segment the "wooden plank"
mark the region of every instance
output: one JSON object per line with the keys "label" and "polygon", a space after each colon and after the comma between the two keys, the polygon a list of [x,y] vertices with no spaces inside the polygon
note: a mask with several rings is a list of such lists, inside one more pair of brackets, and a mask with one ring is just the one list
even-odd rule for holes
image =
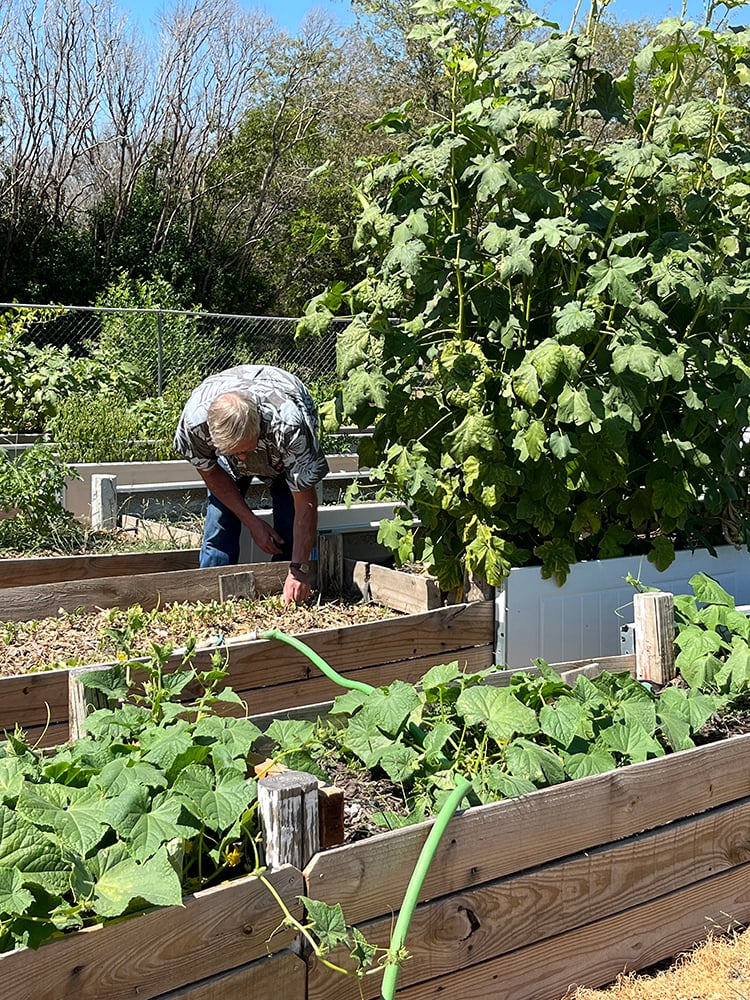
{"label": "wooden plank", "polygon": [[[149,1000],[265,956],[268,951],[288,948],[292,935],[286,930],[270,936],[280,923],[283,914],[267,888],[257,879],[250,877],[202,891],[185,899],[185,905],[161,908],[53,941],[36,950],[24,950],[0,956],[0,973],[5,990],[17,1000],[131,1000],[136,994],[139,1000]],[[267,876],[295,917],[302,913],[295,897],[303,891],[302,875],[294,868],[284,868]]]}
{"label": "wooden plank", "polygon": [[[419,906],[410,924],[407,946],[412,958],[400,972],[399,984],[403,986],[449,974],[530,945],[548,935],[551,927],[557,935],[655,900],[667,894],[728,871],[750,860],[750,847],[744,837],[738,845],[738,831],[746,829],[750,816],[750,799],[699,816],[525,872]],[[356,1000],[349,985],[317,963],[311,970],[309,1000]],[[376,921],[357,924],[369,942],[387,948],[394,923],[390,914]],[[338,949],[330,954],[331,961],[349,967],[348,950]],[[364,994],[368,998],[380,996],[377,981]]]}
{"label": "wooden plank", "polygon": [[[342,687],[320,674],[311,674],[307,679],[293,683],[249,689],[238,689],[234,687],[233,676],[230,669],[228,683],[248,705],[251,715],[274,712],[331,701],[342,693]],[[342,670],[343,675],[362,681],[376,687],[384,686],[398,680],[415,683],[433,666],[447,660],[441,652],[412,660],[399,661],[355,670]],[[464,669],[473,671],[483,669],[492,664],[493,648],[487,646],[470,648],[451,652],[449,660],[457,659]],[[227,712],[234,712],[230,704]]]}
{"label": "wooden plank", "polygon": [[[375,665],[434,655],[451,657],[451,651],[493,642],[494,607],[491,601],[468,605],[454,605],[406,617],[311,631],[298,637],[337,671],[344,672]],[[309,677],[315,669],[306,655],[277,640],[259,640],[231,646],[229,650],[229,663],[232,679],[229,684],[239,690],[294,681]],[[198,670],[209,667],[213,650],[200,651],[193,662]]]}
{"label": "wooden plank", "polygon": [[405,573],[372,563],[369,568],[369,591],[370,599],[399,611],[411,614],[442,607],[442,599],[439,586],[434,578],[416,574]]}
{"label": "wooden plank", "polygon": [[101,555],[81,555],[1,559],[0,564],[0,589],[55,583],[66,580],[77,580],[136,575],[140,574],[198,568],[199,549],[174,549],[154,552]]}
{"label": "wooden plank", "polygon": [[634,593],[636,677],[640,680],[650,681],[660,685],[668,684],[675,677],[675,642],[674,599],[672,593],[662,592]]}
{"label": "wooden plank", "polygon": [[[116,606],[125,608],[138,603],[145,611],[164,604],[176,602],[218,600],[218,578],[228,572],[226,566],[209,568],[139,574],[126,577],[111,577],[87,580],[61,581],[54,588],[46,585],[24,586],[0,591],[0,620],[19,621],[55,616],[60,608],[70,612],[80,608],[87,611]],[[285,561],[242,565],[244,570],[253,570],[259,594],[280,594],[289,565]]]}
{"label": "wooden plank", "polygon": [[[451,821],[426,878],[421,899],[452,893],[654,828],[750,796],[750,734],[534,792],[526,796],[468,810]],[[398,911],[406,879],[413,869],[431,824],[427,822],[399,831],[388,832],[318,855],[307,868],[308,896],[330,902],[340,902],[350,923]]]}
{"label": "wooden plank", "polygon": [[[0,679],[0,730],[12,732],[17,723],[25,730],[44,730],[48,720],[52,726],[64,724],[67,739],[68,715],[68,670],[55,670],[45,672],[24,674]],[[42,745],[50,745],[45,741]]]}
{"label": "wooden plank", "polygon": [[202,529],[198,531],[192,531],[177,527],[172,524],[145,519],[139,516],[129,515],[121,515],[121,527],[125,530],[134,532],[137,537],[145,539],[154,539],[162,541],[167,541],[174,545],[183,545],[199,549],[202,542]]}
{"label": "wooden plank", "polygon": [[284,952],[258,961],[243,967],[169,994],[169,1000],[245,1000],[277,997],[281,1000],[306,1000],[306,963],[291,952]]}
{"label": "wooden plank", "polygon": [[259,779],[257,784],[258,808],[263,834],[265,861],[270,868],[277,868],[287,863],[302,868],[320,848],[319,796],[318,779],[309,773],[285,769],[277,773],[271,773]]}
{"label": "wooden plank", "polygon": [[613,981],[620,972],[646,968],[692,947],[713,932],[747,924],[750,916],[747,888],[750,877],[750,865],[743,865],[722,875],[608,918],[547,939],[467,969],[398,991],[399,1000],[430,1000],[458,996],[466,1000],[558,1000],[575,986],[599,987]]}
{"label": "wooden plank", "polygon": [[256,590],[255,573],[250,571],[242,571],[238,572],[227,572],[219,577],[219,600],[223,603],[231,599],[240,599],[254,600],[256,596]]}

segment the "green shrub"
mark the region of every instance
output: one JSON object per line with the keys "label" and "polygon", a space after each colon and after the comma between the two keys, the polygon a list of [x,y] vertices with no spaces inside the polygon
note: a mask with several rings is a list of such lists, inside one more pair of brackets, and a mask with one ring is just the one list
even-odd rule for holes
{"label": "green shrub", "polygon": [[[148,399],[130,404],[125,396],[115,393],[101,393],[97,395],[81,393],[71,396],[60,404],[57,414],[48,424],[47,431],[55,442],[61,459],[69,463],[100,462],[153,461],[175,458],[171,444],[176,422],[173,413],[173,403],[168,399]],[[163,413],[163,419],[156,419]]]}
{"label": "green shrub", "polygon": [[175,381],[199,382],[215,365],[215,358],[222,356],[224,346],[220,332],[208,326],[198,316],[178,313],[185,308],[168,282],[157,274],[146,281],[134,279],[124,273],[97,298],[97,305],[118,310],[103,313],[99,352],[114,369],[123,364],[134,364],[150,395],[157,395],[160,387]]}
{"label": "green shrub", "polygon": [[62,494],[67,477],[77,475],[58,460],[49,445],[39,444],[29,448],[20,458],[12,458],[4,451],[0,450],[0,509],[13,515],[0,519],[0,550],[31,552],[52,548],[58,551],[70,551],[79,546],[85,534],[84,528],[62,504]]}
{"label": "green shrub", "polygon": [[97,351],[90,357],[75,357],[69,346],[37,345],[29,339],[31,331],[37,331],[41,324],[52,321],[60,315],[57,308],[19,311],[9,311],[0,315],[0,429],[12,432],[42,432],[49,419],[56,414],[61,401],[71,394],[79,392],[96,393],[106,390],[119,391],[132,397],[136,396],[140,388],[134,365],[126,358],[114,367]]}

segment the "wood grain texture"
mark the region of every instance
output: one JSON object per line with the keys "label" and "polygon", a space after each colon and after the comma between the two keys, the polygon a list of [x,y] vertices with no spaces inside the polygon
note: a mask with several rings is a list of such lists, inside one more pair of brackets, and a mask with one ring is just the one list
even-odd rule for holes
{"label": "wood grain texture", "polygon": [[369,592],[371,600],[403,612],[411,614],[440,607],[442,603],[440,589],[435,579],[418,574],[407,573],[373,564],[369,568]]}
{"label": "wood grain texture", "polygon": [[0,589],[55,583],[65,581],[124,576],[198,568],[199,549],[180,549],[156,552],[102,555],[87,555],[5,559],[0,562]]}
{"label": "wood grain texture", "polygon": [[[402,986],[448,974],[528,946],[549,935],[551,927],[557,935],[612,916],[750,862],[750,799],[698,816],[515,875],[421,905],[411,921],[407,945],[412,956],[398,978]],[[311,971],[309,1000],[355,1000],[349,985],[317,963]],[[389,916],[377,921],[357,924],[370,942],[386,947],[393,927]],[[331,954],[332,961],[348,963],[345,952]],[[379,995],[377,984],[364,993],[368,999]]]}
{"label": "wood grain texture", "polygon": [[306,966],[303,960],[289,951],[260,960],[247,966],[169,994],[169,1000],[263,1000],[306,1000]]}
{"label": "wood grain texture", "polygon": [[[0,955],[0,975],[6,995],[14,1000],[130,1000],[147,1000],[225,972],[288,946],[291,938],[287,931],[270,937],[281,921],[279,907],[266,887],[258,880],[250,877],[186,897],[185,905],[157,909],[121,921],[83,931],[44,945],[40,948]],[[286,867],[268,876],[294,915],[301,914],[295,897],[304,891],[300,872]]]}
{"label": "wood grain texture", "polygon": [[[423,886],[422,899],[454,893],[504,876],[668,824],[750,796],[750,736],[738,736],[725,741],[545,789],[523,797],[468,810],[451,820]],[[430,822],[391,832],[321,854],[307,867],[308,895],[327,902],[340,902],[350,923],[394,913],[400,905],[404,887],[430,828]]]}
{"label": "wood grain texture", "polygon": [[750,866],[746,865],[597,922],[557,935],[551,927],[549,937],[530,946],[449,975],[397,991],[399,1000],[432,1000],[459,997],[464,1000],[559,1000],[569,989],[577,985],[595,987],[610,983],[620,972],[645,968],[693,947],[711,933],[749,922],[750,910],[748,893]]}
{"label": "wood grain texture", "polygon": [[[0,730],[12,731],[17,723],[25,730],[35,733],[34,743],[48,724],[57,729],[64,727],[66,740],[68,727],[68,670],[57,670],[0,678]],[[45,746],[53,745],[45,738],[41,744]]]}
{"label": "wood grain texture", "polygon": [[[80,608],[87,611],[118,606],[125,608],[138,603],[145,611],[161,605],[174,602],[217,600],[219,595],[218,578],[227,573],[226,567],[206,568],[135,574],[94,579],[64,580],[52,587],[46,584],[0,589],[0,620],[21,621],[57,615],[60,608],[70,612]],[[284,579],[288,571],[288,562],[243,564],[243,569],[255,573],[257,594],[277,594],[282,592]]]}

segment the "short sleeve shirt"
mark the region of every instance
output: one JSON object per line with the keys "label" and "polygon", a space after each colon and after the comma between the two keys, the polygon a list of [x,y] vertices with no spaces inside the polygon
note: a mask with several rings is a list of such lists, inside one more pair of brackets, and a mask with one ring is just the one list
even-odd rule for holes
{"label": "short sleeve shirt", "polygon": [[243,461],[231,456],[221,456],[234,477],[253,476],[269,481],[283,475],[294,493],[314,486],[324,478],[329,468],[318,438],[318,418],[314,402],[304,384],[295,376],[281,369],[270,366],[241,365],[208,377],[193,391],[181,415],[174,440],[174,449],[200,471],[209,471],[216,466],[220,456],[213,444],[208,430],[207,417],[209,407],[216,398],[229,392],[250,398],[257,406],[260,422],[258,448]]}

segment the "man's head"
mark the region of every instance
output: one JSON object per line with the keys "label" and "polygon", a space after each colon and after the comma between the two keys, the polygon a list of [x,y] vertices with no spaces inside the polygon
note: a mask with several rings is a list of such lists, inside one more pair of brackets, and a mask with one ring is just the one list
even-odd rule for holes
{"label": "man's head", "polygon": [[258,411],[256,405],[249,399],[236,393],[229,392],[217,397],[209,406],[207,416],[208,429],[214,446],[219,453],[225,455],[235,455],[241,458],[257,448],[260,426]]}

